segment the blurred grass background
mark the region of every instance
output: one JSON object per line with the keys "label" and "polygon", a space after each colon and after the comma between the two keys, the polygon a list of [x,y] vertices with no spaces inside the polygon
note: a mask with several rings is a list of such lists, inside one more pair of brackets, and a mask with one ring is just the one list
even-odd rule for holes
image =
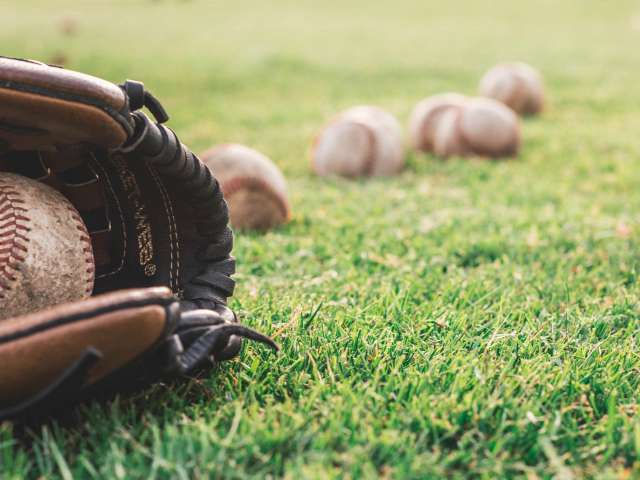
{"label": "blurred grass background", "polygon": [[[50,423],[24,432],[0,425],[0,470],[6,478],[46,478],[349,477],[422,478],[429,477],[626,478],[639,476],[640,422],[636,417],[640,395],[638,254],[640,122],[640,2],[627,0],[514,1],[268,1],[207,2],[203,1],[4,2],[0,33],[3,54],[55,62],[117,82],[127,78],[142,80],[172,114],[170,125],[197,153],[218,142],[241,142],[268,154],[288,175],[294,214],[291,224],[267,235],[237,234],[235,254],[239,261],[238,288],[232,303],[246,323],[276,336],[284,350],[276,357],[256,347],[245,348],[242,357],[193,382],[157,386],[107,405],[91,404],[80,409],[73,425]],[[354,182],[313,178],[309,171],[308,147],[317,129],[338,110],[364,102],[390,109],[404,124],[415,101],[446,90],[474,94],[481,74],[496,62],[522,59],[540,69],[546,81],[549,107],[540,118],[524,120],[524,151],[516,161],[441,160],[409,153],[407,170],[396,178]]]}

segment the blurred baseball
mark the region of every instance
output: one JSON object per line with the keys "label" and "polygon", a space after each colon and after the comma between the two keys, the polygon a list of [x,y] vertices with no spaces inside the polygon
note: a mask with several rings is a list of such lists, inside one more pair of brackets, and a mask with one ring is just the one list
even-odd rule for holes
{"label": "blurred baseball", "polygon": [[415,106],[410,117],[409,126],[411,140],[414,148],[419,151],[430,152],[434,152],[434,148],[435,134],[439,124],[446,112],[457,107],[462,106],[466,99],[464,95],[453,93],[445,93],[425,98]]}
{"label": "blurred baseball", "polygon": [[518,113],[524,115],[538,114],[544,108],[544,89],[541,75],[532,67],[524,63],[498,64],[488,71],[481,80],[479,90],[481,95],[497,100],[505,104]]}
{"label": "blurred baseball", "polygon": [[210,169],[219,182],[229,207],[231,225],[240,229],[259,230],[264,231],[285,223],[290,218],[290,211],[285,178],[279,169],[269,158],[255,150],[239,144],[225,144],[214,147],[207,151],[201,156],[202,160]]}
{"label": "blurred baseball", "polygon": [[0,172],[0,319],[28,313],[68,301],[80,300],[92,294],[95,272],[93,252],[90,238],[84,223],[71,203],[57,191],[39,182],[14,174]]}
{"label": "blurred baseball", "polygon": [[78,22],[75,16],[67,15],[60,19],[59,26],[60,30],[63,34],[68,36],[72,36],[76,34],[78,30]]}
{"label": "blurred baseball", "polygon": [[443,157],[456,156],[471,156],[476,155],[494,158],[516,156],[519,150],[520,144],[520,123],[516,114],[502,103],[486,98],[473,98],[464,103],[463,106],[450,109],[444,114],[438,125],[435,136],[434,149],[436,154]]}
{"label": "blurred baseball", "polygon": [[313,170],[319,175],[338,175],[349,177],[393,175],[403,167],[404,157],[401,126],[393,115],[375,106],[357,106],[342,112],[323,129],[315,140],[312,155]]}

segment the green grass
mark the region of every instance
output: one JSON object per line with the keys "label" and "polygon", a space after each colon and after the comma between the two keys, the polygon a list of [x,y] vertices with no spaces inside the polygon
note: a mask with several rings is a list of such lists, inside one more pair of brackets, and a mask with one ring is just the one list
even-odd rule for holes
{"label": "green grass", "polygon": [[[288,176],[294,215],[290,225],[265,235],[237,234],[235,254],[239,261],[238,290],[231,304],[248,324],[275,336],[283,348],[278,356],[251,345],[240,358],[195,381],[154,386],[133,397],[79,408],[75,426],[52,423],[21,433],[7,423],[0,425],[0,470],[5,478],[352,477],[420,478],[439,477],[613,478],[640,477],[640,359],[639,355],[640,115],[639,63],[640,5],[630,0],[451,2],[400,0],[394,2],[293,0],[220,2],[188,1],[67,3],[22,1],[3,6],[0,39],[4,54],[49,60],[64,52],[70,67],[121,82],[125,77],[143,80],[173,114],[170,124],[196,152],[218,142],[242,142],[269,154]],[[541,117],[524,121],[524,148],[519,160],[504,162],[456,159],[444,162],[430,156],[409,154],[407,170],[394,179],[360,181],[314,178],[309,171],[308,146],[315,131],[336,111],[358,103],[376,103],[406,120],[415,101],[448,89],[472,94],[483,71],[499,60],[525,60],[544,72],[550,105]],[[78,20],[76,35],[62,36],[58,24],[68,14]]]}

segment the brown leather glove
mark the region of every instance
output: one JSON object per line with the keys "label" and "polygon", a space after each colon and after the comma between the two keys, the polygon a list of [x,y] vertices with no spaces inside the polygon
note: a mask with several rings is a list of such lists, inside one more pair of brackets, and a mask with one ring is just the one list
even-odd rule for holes
{"label": "brown leather glove", "polygon": [[[0,169],[44,182],[61,192],[78,210],[90,234],[96,266],[94,298],[0,321],[0,419],[35,412],[107,385],[118,385],[126,380],[155,379],[161,374],[186,374],[207,363],[208,359],[225,360],[238,354],[241,336],[276,346],[270,339],[240,325],[225,301],[233,293],[235,261],[230,255],[232,244],[227,208],[216,180],[196,156],[181,144],[173,132],[161,124],[169,118],[160,104],[139,82],[127,81],[119,86],[93,77],[36,62],[0,57]],[[155,123],[139,110],[146,107],[156,119]]]}

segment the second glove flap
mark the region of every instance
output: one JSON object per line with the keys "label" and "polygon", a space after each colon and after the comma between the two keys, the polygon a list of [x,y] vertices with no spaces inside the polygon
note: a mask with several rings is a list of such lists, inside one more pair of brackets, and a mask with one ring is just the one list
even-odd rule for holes
{"label": "second glove flap", "polygon": [[177,316],[177,305],[170,291],[165,288],[146,289],[122,291],[99,296],[83,301],[59,305],[53,308],[30,315],[13,318],[0,322],[0,409],[10,407],[42,393],[72,373],[70,369],[89,351],[94,358],[90,365],[85,365],[81,376],[71,388],[75,390],[93,384],[124,367],[130,365],[160,344],[173,330]]}

